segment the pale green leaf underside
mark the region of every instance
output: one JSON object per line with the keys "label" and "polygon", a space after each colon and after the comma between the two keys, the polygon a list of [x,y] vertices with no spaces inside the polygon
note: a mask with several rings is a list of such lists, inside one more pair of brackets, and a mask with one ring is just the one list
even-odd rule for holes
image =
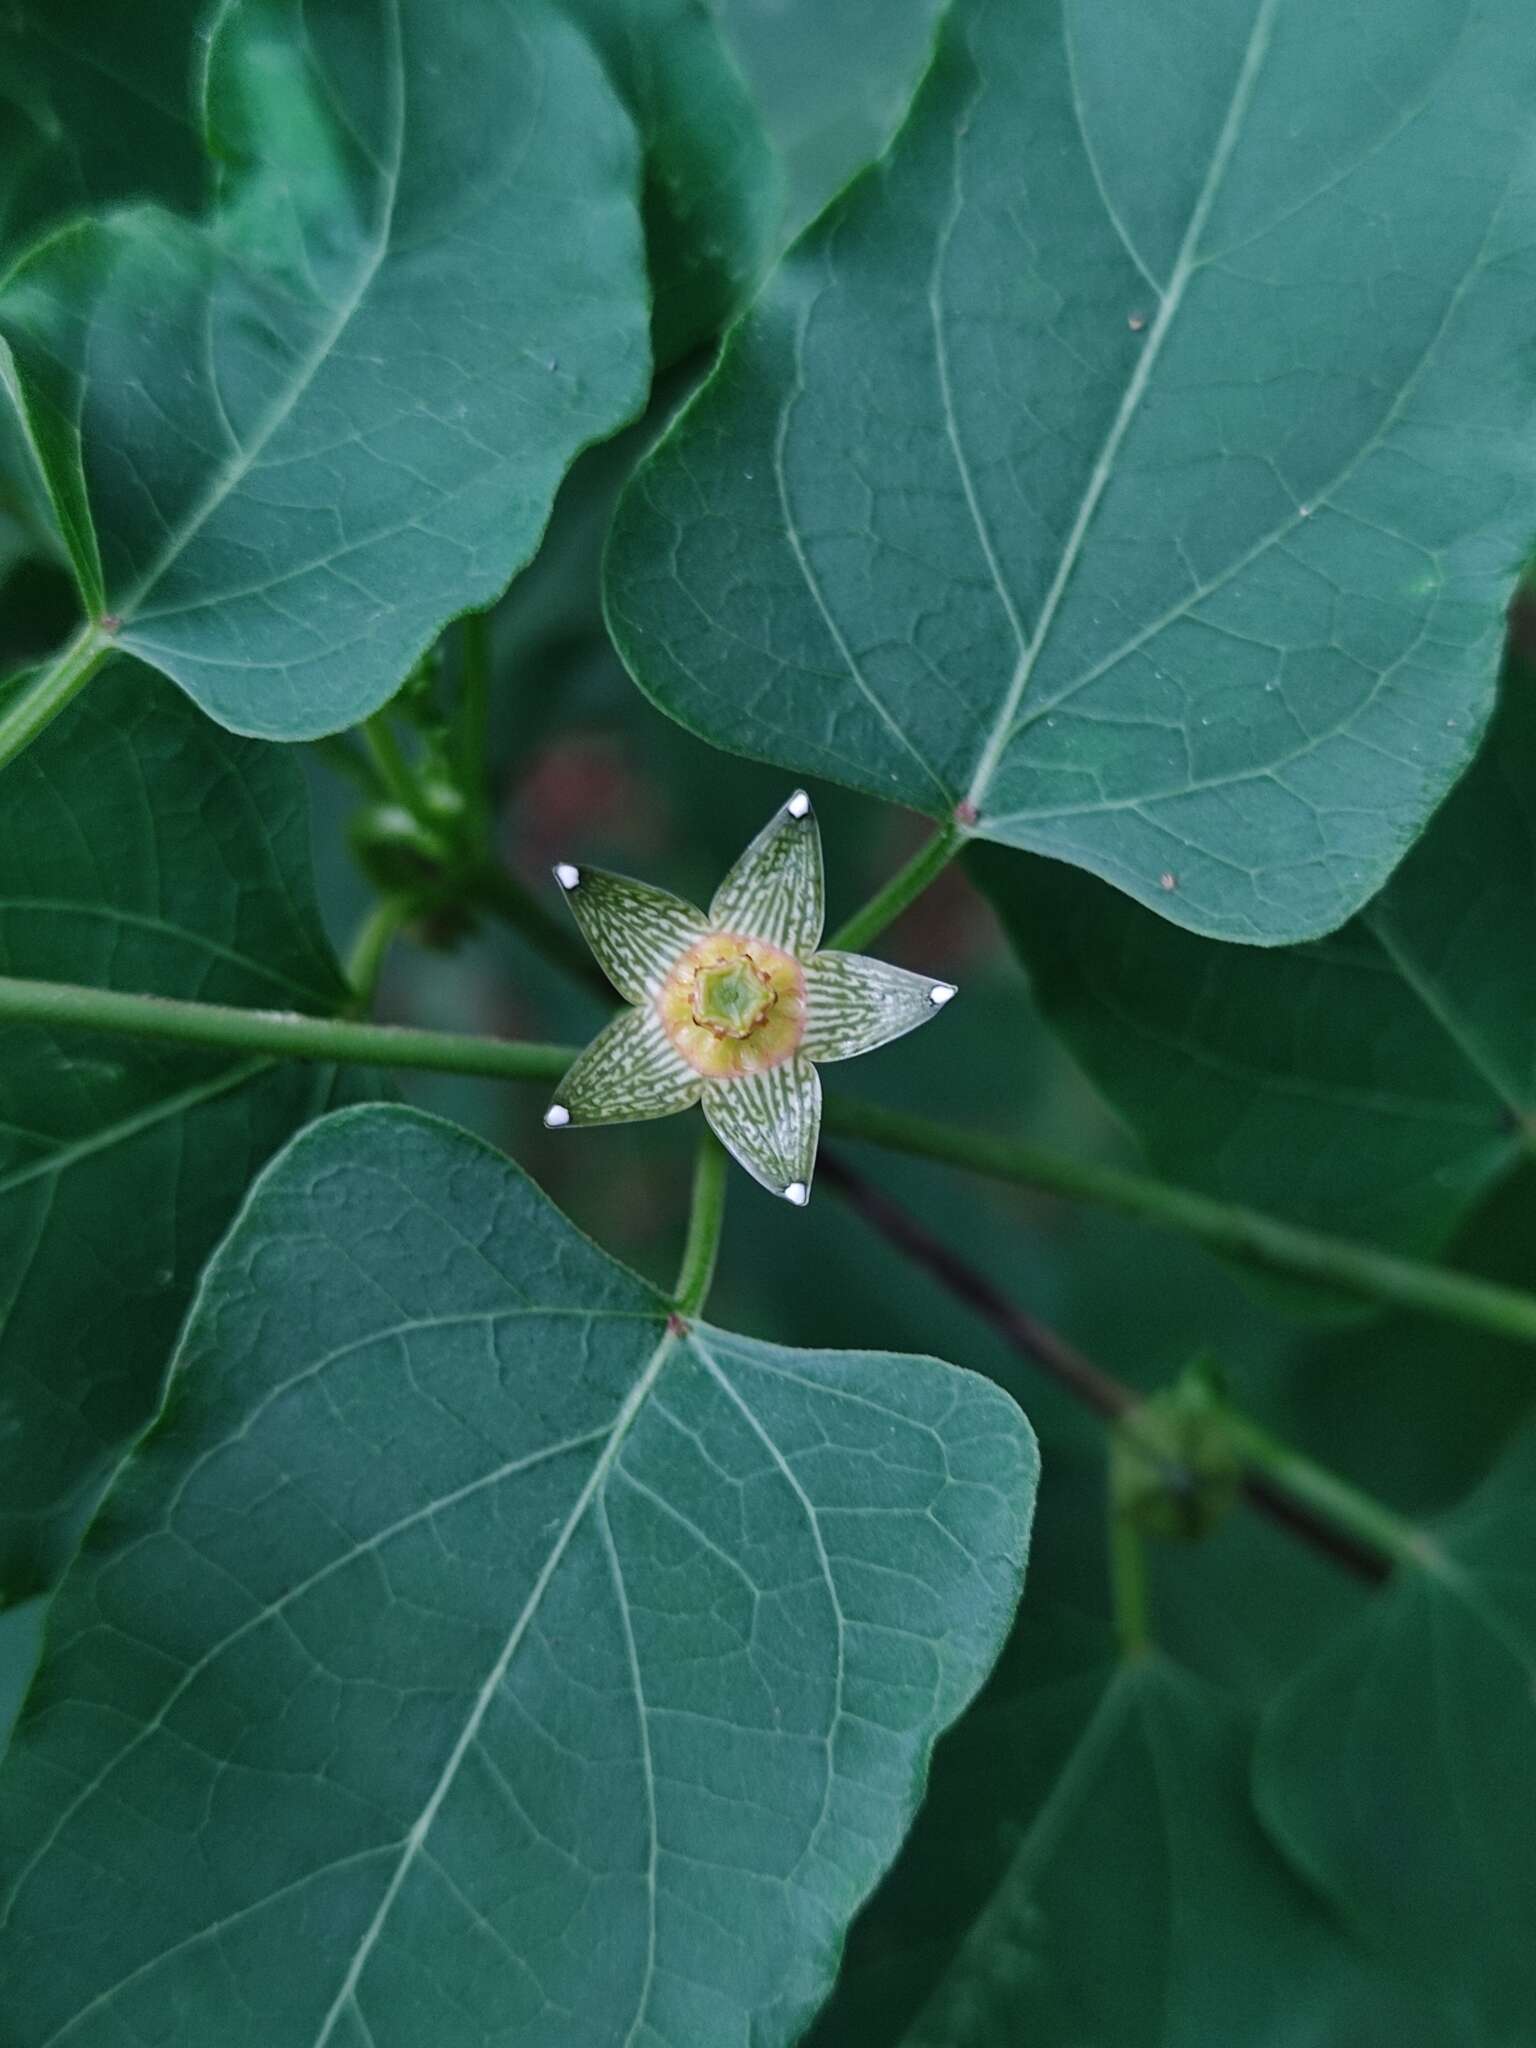
{"label": "pale green leaf underside", "polygon": [[[334,1072],[13,1022],[0,1029],[0,1601],[52,1580],[113,1455],[149,1419],[196,1275],[259,1167],[298,1125],[337,1099]],[[295,762],[222,733],[165,683],[130,664],[117,664],[0,777],[0,973],[269,1009],[334,1010],[347,996],[312,899],[307,810]]]}
{"label": "pale green leaf underside", "polygon": [[981,853],[974,863],[1025,963],[1045,1014],[1135,1130],[1159,1169],[1193,1186],[1319,1226],[1422,1252],[1441,1246],[1471,1205],[1527,1151],[1536,1121],[1536,899],[1531,880],[1536,819],[1536,674],[1512,664],[1486,747],[1382,894],[1340,934],[1289,952],[1237,953],[1179,932],[1067,867]]}
{"label": "pale green leaf underside", "polygon": [[974,803],[980,835],[1082,865],[1194,931],[1273,945],[1331,930],[1377,889],[1469,754],[1490,704],[1503,607],[1536,522],[1536,382],[1529,365],[1536,208],[1529,128],[1536,59],[1522,0],[1409,0],[1395,8],[1343,9],[1326,0],[960,0],[895,151],[808,233],[733,337],[715,377],[630,486],[609,554],[609,613],[627,663],[659,705],[717,744],[834,778],[940,816]]}
{"label": "pale green leaf underside", "polygon": [[313,1126],[266,1175],[210,1271],[182,1349],[171,1407],[121,1476],[59,1598],[44,1664],[0,1779],[3,2029],[15,2048],[176,2037],[234,2048],[480,2048],[490,2038],[529,2048],[769,2048],[792,2041],[828,1987],[845,1927],[911,1819],[933,1738],[970,1697],[1005,1634],[1022,1572],[1036,1466],[1029,1428],[999,1389],[930,1360],[788,1351],[709,1329],[673,1335],[664,1300],[581,1238],[515,1169],[463,1134],[405,1112],[365,1110]]}
{"label": "pale green leaf underside", "polygon": [[557,483],[577,451],[633,416],[646,394],[648,295],[638,214],[639,156],[630,122],[580,33],[537,0],[370,0],[358,9],[304,11],[295,0],[239,0],[222,14],[210,48],[206,121],[221,167],[220,195],[205,225],[146,209],[65,230],[23,263],[0,295],[0,314],[87,603],[121,617],[120,644],[168,673],[219,720],[237,730],[291,740],[346,726],[380,704],[448,617],[494,598],[537,545]]}
{"label": "pale green leaf underside", "polygon": [[1527,1432],[1474,1497],[1436,1532],[1431,1566],[1400,1568],[1394,1584],[1326,1655],[1282,1690],[1268,1717],[1256,1769],[1260,1806],[1278,1840],[1361,1933],[1411,1979],[1427,1977],[1467,2020],[1470,2039],[1518,2042],[1531,2026],[1531,1907],[1536,1898],[1536,1438]]}

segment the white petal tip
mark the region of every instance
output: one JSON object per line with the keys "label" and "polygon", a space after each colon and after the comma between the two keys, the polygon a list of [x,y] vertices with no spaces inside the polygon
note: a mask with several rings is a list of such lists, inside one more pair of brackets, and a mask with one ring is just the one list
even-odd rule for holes
{"label": "white petal tip", "polygon": [[804,1207],[809,1201],[809,1187],[804,1183],[797,1181],[791,1183],[783,1190],[784,1198],[795,1206]]}
{"label": "white petal tip", "polygon": [[558,884],[564,890],[568,892],[574,891],[580,883],[580,870],[574,865],[564,862],[556,864],[553,871]]}
{"label": "white petal tip", "polygon": [[555,1103],[546,1111],[543,1121],[546,1128],[554,1129],[566,1126],[570,1123],[570,1111],[563,1105]]}
{"label": "white petal tip", "polygon": [[956,985],[946,984],[936,984],[930,989],[929,998],[932,1005],[936,1007],[941,1007],[948,1003],[957,993]]}
{"label": "white petal tip", "polygon": [[789,816],[798,819],[805,817],[811,809],[811,799],[804,789],[797,789],[787,801],[784,807]]}

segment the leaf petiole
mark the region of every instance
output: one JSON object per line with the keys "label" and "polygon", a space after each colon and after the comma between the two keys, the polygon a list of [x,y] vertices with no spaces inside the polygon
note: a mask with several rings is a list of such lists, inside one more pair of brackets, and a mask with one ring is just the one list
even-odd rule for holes
{"label": "leaf petiole", "polygon": [[22,752],[83,688],[113,651],[113,637],[94,622],[82,628],[51,663],[25,679],[0,701],[0,768]]}
{"label": "leaf petiole", "polygon": [[953,820],[940,828],[905,866],[824,942],[827,950],[860,951],[910,906],[951,862],[964,845],[966,836],[959,824]]}
{"label": "leaf petiole", "polygon": [[713,1278],[721,1236],[726,1194],[726,1153],[712,1133],[706,1130],[700,1140],[695,1163],[688,1233],[674,1297],[677,1315],[689,1319],[701,1313]]}

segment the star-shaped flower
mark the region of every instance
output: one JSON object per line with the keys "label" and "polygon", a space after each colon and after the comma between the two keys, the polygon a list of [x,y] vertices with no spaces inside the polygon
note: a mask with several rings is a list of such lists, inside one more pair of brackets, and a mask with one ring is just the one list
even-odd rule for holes
{"label": "star-shaped flower", "polygon": [[599,964],[628,1005],[570,1067],[544,1120],[550,1128],[662,1117],[700,1102],[715,1134],[746,1171],[770,1191],[801,1207],[810,1199],[822,1105],[817,1064],[865,1053],[925,1022],[956,993],[954,986],[858,954],[818,950],[823,928],[823,866],[818,828],[807,793],[797,790],[742,855],[718,889],[707,913],[659,889],[603,870],[561,863],[553,871]]}

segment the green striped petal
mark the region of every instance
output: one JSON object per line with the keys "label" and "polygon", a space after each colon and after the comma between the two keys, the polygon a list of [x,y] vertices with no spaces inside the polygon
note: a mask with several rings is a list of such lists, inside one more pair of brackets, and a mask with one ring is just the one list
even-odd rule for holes
{"label": "green striped petal", "polygon": [[799,958],[809,958],[820,941],[823,923],[824,883],[819,830],[808,794],[798,789],[745,851],[717,890],[709,911],[713,929],[761,939]]}
{"label": "green striped petal", "polygon": [[697,1103],[705,1084],[670,1043],[654,1011],[648,1008],[622,1011],[573,1063],[558,1088],[544,1121],[551,1128],[644,1120],[672,1114]]}
{"label": "green striped petal", "polygon": [[805,966],[806,1026],[799,1053],[815,1061],[835,1061],[861,1055],[928,1022],[957,993],[953,985],[866,956],[828,951]]}
{"label": "green striped petal", "polygon": [[639,1004],[655,994],[680,955],[709,931],[708,921],[695,906],[645,883],[593,867],[559,863],[553,871],[587,943],[613,986],[626,1001]]}
{"label": "green striped petal", "polygon": [[740,1165],[767,1189],[801,1207],[808,1201],[815,1163],[821,1111],[821,1087],[813,1064],[799,1054],[766,1072],[708,1083],[703,1096],[704,1113],[717,1136]]}

